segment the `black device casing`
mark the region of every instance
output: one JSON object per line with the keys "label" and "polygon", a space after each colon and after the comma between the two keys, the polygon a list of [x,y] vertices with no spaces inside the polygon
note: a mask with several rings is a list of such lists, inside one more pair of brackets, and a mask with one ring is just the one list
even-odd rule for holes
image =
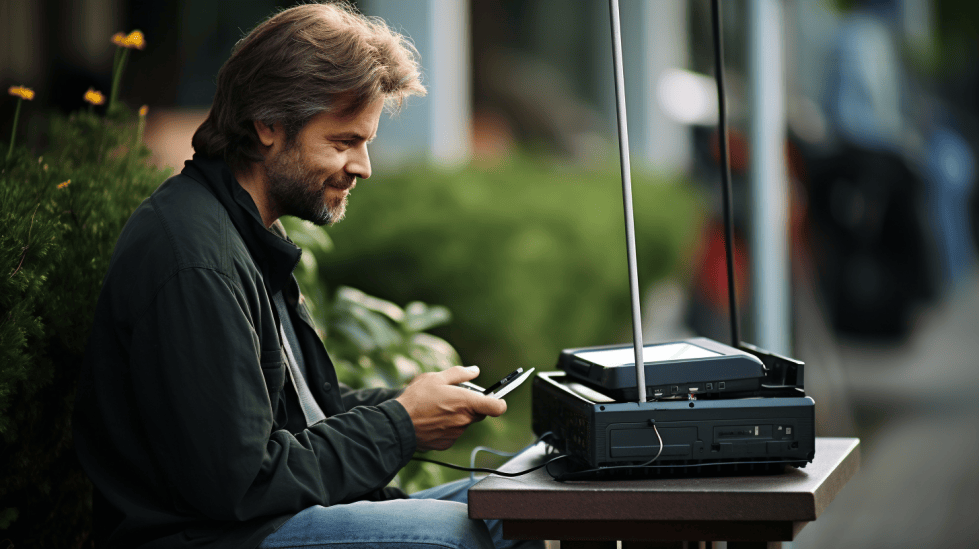
{"label": "black device casing", "polygon": [[644,463],[656,455],[660,444],[651,425],[655,424],[663,440],[663,450],[656,464],[695,465],[699,463],[723,463],[735,466],[740,462],[772,462],[779,470],[787,463],[802,468],[815,457],[814,400],[806,396],[734,399],[633,402],[594,402],[574,391],[566,384],[571,381],[563,372],[541,372],[534,380],[532,394],[532,428],[538,436],[551,432],[548,442],[577,461],[595,467]]}
{"label": "black device casing", "polygon": [[[647,362],[644,366],[647,398],[656,399],[694,393],[701,395],[741,394],[758,391],[765,377],[765,366],[761,359],[745,350],[733,348],[707,338],[699,337],[670,343],[685,343],[718,353],[718,356],[668,361]],[[638,394],[634,362],[612,367],[595,364],[579,356],[580,352],[629,348],[633,346],[622,344],[566,349],[561,352],[558,359],[557,368],[566,372],[569,376],[596,388],[618,400],[638,400]]]}

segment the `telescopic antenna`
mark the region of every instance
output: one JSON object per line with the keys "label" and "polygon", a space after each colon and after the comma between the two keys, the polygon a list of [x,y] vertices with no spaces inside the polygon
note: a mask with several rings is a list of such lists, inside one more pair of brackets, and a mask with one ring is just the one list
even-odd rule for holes
{"label": "telescopic antenna", "polygon": [[740,342],[739,317],[735,290],[733,240],[733,208],[730,172],[729,145],[726,118],[726,106],[723,61],[723,43],[721,29],[721,18],[719,0],[712,0],[711,5],[715,62],[715,74],[717,85],[719,116],[719,147],[721,159],[722,189],[722,206],[724,219],[726,263],[727,271],[732,347],[739,348]]}
{"label": "telescopic antenna", "polygon": [[630,287],[636,376],[638,393],[638,402],[646,402],[646,388],[644,372],[644,364],[638,279],[636,262],[635,239],[631,178],[631,170],[629,155],[628,137],[622,56],[621,49],[621,35],[618,0],[609,0],[612,37],[612,44],[619,142],[621,173],[626,231],[628,271]]}

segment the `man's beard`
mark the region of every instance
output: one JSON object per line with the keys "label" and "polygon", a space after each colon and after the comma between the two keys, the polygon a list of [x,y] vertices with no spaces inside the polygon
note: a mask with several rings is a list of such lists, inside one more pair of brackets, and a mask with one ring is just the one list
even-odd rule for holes
{"label": "man's beard", "polygon": [[330,175],[324,180],[310,169],[298,143],[293,142],[285,149],[263,163],[263,167],[267,180],[267,198],[278,216],[291,215],[321,226],[338,222],[344,217],[347,199],[346,194],[338,191],[328,198],[327,187],[349,188],[355,177],[342,171]]}

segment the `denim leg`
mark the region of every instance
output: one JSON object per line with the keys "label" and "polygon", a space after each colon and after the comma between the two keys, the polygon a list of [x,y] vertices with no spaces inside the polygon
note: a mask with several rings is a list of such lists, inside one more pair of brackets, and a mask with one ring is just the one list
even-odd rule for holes
{"label": "denim leg", "polygon": [[489,549],[495,546],[485,524],[468,518],[468,511],[465,505],[451,501],[402,499],[382,502],[358,502],[327,507],[315,506],[306,509],[294,516],[262,542],[260,549],[302,548],[307,549],[324,548],[363,549],[382,547],[389,549],[425,549],[434,548],[457,549]]}
{"label": "denim leg", "polygon": [[[472,480],[462,479],[415,493],[409,496],[413,499],[434,499],[468,504],[468,489],[481,479]],[[498,520],[484,520],[497,549],[541,549],[545,546],[543,541],[533,540],[507,540],[502,538],[502,523]]]}
{"label": "denim leg", "polygon": [[501,522],[468,519],[467,492],[472,483],[467,478],[413,494],[407,499],[378,502],[360,502],[329,507],[315,506],[308,508],[294,516],[263,541],[259,549],[320,548],[366,549],[372,547],[384,547],[388,549],[415,548],[477,549],[504,548],[524,549],[543,548],[543,542],[535,541],[503,540]]}

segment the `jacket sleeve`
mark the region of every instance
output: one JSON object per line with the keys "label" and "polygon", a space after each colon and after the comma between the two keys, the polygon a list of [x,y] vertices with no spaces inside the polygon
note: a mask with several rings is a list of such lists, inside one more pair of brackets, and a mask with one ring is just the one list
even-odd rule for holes
{"label": "jacket sleeve", "polygon": [[341,383],[340,386],[341,392],[341,396],[345,409],[350,410],[358,406],[377,406],[384,402],[395,398],[403,392],[403,389],[378,388],[357,389],[353,389],[346,385]]}
{"label": "jacket sleeve", "polygon": [[279,351],[262,350],[254,323],[261,313],[233,280],[211,269],[186,268],[170,278],[135,324],[130,350],[132,387],[150,447],[166,474],[171,495],[210,519],[242,521],[256,517],[296,512],[315,504],[325,506],[359,497],[386,485],[410,459],[416,447],[413,425],[405,409],[396,400],[369,407],[359,407],[320,422],[295,435],[283,430],[274,430],[272,411],[265,380],[282,376],[275,369],[284,367]]}

